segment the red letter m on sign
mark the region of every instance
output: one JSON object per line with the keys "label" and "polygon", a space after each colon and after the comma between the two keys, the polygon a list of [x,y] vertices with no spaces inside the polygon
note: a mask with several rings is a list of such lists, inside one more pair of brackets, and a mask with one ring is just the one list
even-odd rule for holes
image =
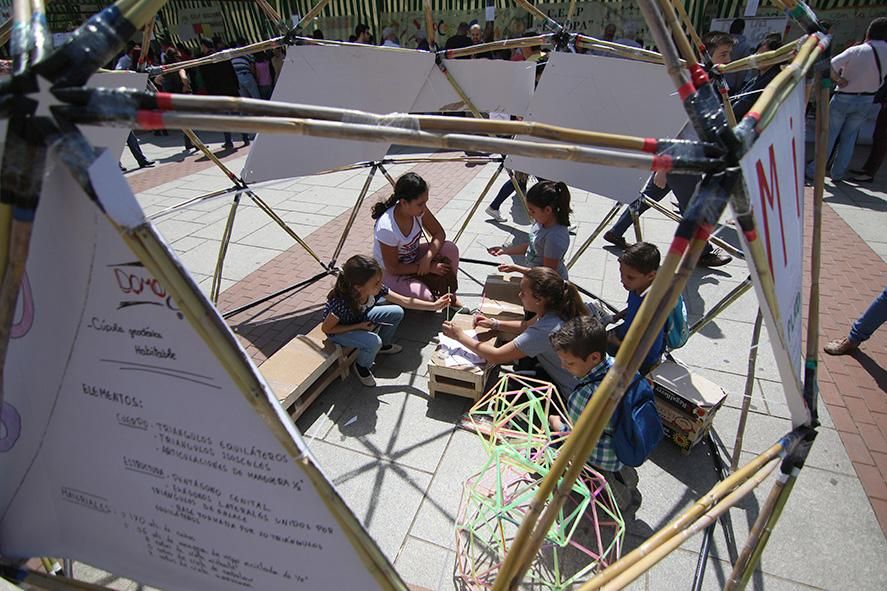
{"label": "red letter m on sign", "polygon": [[779,233],[782,244],[784,259],[784,265],[787,265],[787,254],[785,242],[779,183],[774,148],[772,143],[769,148],[769,168],[771,177],[769,184],[761,160],[756,161],[757,180],[761,199],[762,212],[764,223],[764,231],[771,274],[775,275],[773,269],[769,220],[770,212],[774,207],[775,200],[775,209],[778,214],[779,226]]}

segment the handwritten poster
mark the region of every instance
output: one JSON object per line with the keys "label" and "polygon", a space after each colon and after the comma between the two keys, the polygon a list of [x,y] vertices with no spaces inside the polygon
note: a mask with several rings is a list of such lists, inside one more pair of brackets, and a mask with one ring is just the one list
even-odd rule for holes
{"label": "handwritten poster", "polygon": [[[60,556],[89,563],[150,586],[174,589],[370,589],[384,587],[396,577],[379,553],[360,554],[374,544],[360,527],[350,530],[358,546],[350,543],[341,521],[342,500],[332,493],[321,496],[303,466],[312,460],[297,432],[257,373],[249,403],[222,364],[195,331],[162,283],[150,274],[97,207],[75,183],[53,154],[48,164],[6,363],[5,396],[0,413],[0,550],[5,557]],[[103,206],[120,226],[132,228],[147,223],[117,165],[118,152],[107,150],[88,171]],[[232,335],[226,334],[227,363],[253,373],[257,372]],[[189,283],[204,315],[222,321],[194,283]],[[268,428],[272,422],[301,452],[295,459]],[[374,568],[389,572],[388,579],[372,577],[362,555]],[[269,409],[262,419],[253,407]]]}
{"label": "handwritten poster", "polygon": [[803,84],[798,86],[740,163],[745,186],[755,217],[758,238],[762,241],[766,250],[767,271],[774,276],[777,310],[772,310],[767,306],[759,276],[744,235],[740,234],[768,331],[794,426],[806,422],[808,414],[800,389],[802,370],[801,331],[803,254],[804,170],[804,111],[805,101]]}

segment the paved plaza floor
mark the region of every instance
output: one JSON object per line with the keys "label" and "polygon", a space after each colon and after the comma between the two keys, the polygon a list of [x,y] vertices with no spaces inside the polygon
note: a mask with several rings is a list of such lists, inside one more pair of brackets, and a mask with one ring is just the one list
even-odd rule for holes
{"label": "paved plaza floor", "polygon": [[[319,464],[407,583],[431,589],[454,589],[455,525],[464,480],[480,468],[487,457],[476,436],[456,427],[470,404],[464,398],[428,395],[426,367],[441,320],[440,314],[408,312],[397,338],[404,352],[380,359],[375,370],[379,387],[367,390],[352,376],[329,387],[296,423]],[[751,584],[754,589],[886,589],[887,575],[887,329],[883,329],[854,356],[822,360],[819,436]],[[887,171],[882,170],[874,185],[828,184],[824,208],[822,342],[841,336],[887,282]],[[246,197],[239,206],[223,271],[219,308],[224,312],[320,272],[319,264]],[[758,302],[751,290],[693,337],[674,357],[727,390],[728,400],[715,419],[715,433],[729,457],[733,450],[744,389],[748,351]],[[368,171],[362,169],[259,184],[253,189],[325,262],[333,251]],[[666,441],[639,470],[643,504],[628,528],[626,548],[635,546],[690,505],[717,481],[710,452],[700,444],[688,456]],[[175,131],[170,138],[141,135],[146,154],[162,164],[126,175],[147,215],[232,184],[205,157],[181,155]],[[330,281],[325,279],[297,294],[277,298],[228,319],[258,367],[284,343],[316,326]],[[156,217],[157,227],[207,293],[232,200],[230,194]],[[432,209],[452,237],[496,169],[495,163],[471,167],[451,162],[387,167],[393,177],[411,169],[429,180]],[[767,448],[791,428],[766,330],[762,337],[747,429],[740,452],[743,463]],[[519,203],[509,200],[502,209],[509,221],[495,222],[478,210],[457,242],[464,257],[489,260],[485,246],[524,239],[530,224]],[[626,295],[618,279],[617,251],[598,238],[571,269],[571,280],[620,307]],[[695,271],[684,295],[693,322],[749,275],[745,263],[738,259],[723,268]],[[632,589],[684,589],[691,585],[701,540],[696,536],[634,583]],[[391,193],[385,177],[377,174],[339,260],[372,250],[371,204]],[[568,259],[613,206],[611,201],[578,189],[571,192],[577,230]],[[730,572],[730,554],[720,527],[715,533],[702,589],[720,588]],[[740,549],[769,489],[773,478],[729,513]],[[477,306],[489,266],[465,263],[460,272],[460,294],[466,306]],[[640,218],[644,239],[666,249],[676,225],[652,210]],[[124,588],[132,584],[78,565],[77,576]],[[224,156],[226,164],[239,175],[248,147]],[[735,233],[727,226],[718,235],[735,244]],[[206,133],[215,150],[222,138]],[[505,180],[502,176],[491,189],[491,198]],[[393,158],[416,154],[393,150]],[[122,163],[135,166],[127,152]],[[808,212],[813,191],[807,188]]]}

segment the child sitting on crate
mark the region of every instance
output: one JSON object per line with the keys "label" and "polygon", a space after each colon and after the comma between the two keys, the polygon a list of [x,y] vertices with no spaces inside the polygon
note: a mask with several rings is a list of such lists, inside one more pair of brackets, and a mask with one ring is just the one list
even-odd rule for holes
{"label": "child sitting on crate", "polygon": [[344,347],[355,348],[359,351],[354,368],[358,378],[365,386],[371,387],[377,385],[371,369],[377,354],[394,354],[402,351],[402,346],[391,343],[404,314],[403,308],[432,311],[437,311],[449,306],[451,295],[447,294],[431,302],[401,295],[389,290],[382,282],[382,268],[374,258],[362,255],[354,255],[344,264],[333,288],[329,293],[323,312],[324,319],[321,328],[331,341]]}
{"label": "child sitting on crate", "polygon": [[[652,389],[646,379],[636,372],[587,462],[606,479],[621,510],[630,517],[640,505],[641,496],[637,488],[637,472],[625,465],[633,467],[641,465],[663,437],[662,427],[653,399]],[[575,424],[613,364],[613,360],[607,353],[607,333],[605,328],[594,316],[581,316],[566,322],[549,337],[564,369],[580,380],[567,399],[566,408],[570,421]],[[558,416],[549,416],[549,425],[558,432],[571,430]]]}
{"label": "child sitting on crate", "polygon": [[[609,335],[610,352],[615,354],[625,337],[638,312],[645,297],[656,276],[660,263],[660,252],[654,244],[639,242],[628,247],[619,258],[620,277],[622,285],[628,292],[627,307],[612,318],[614,322],[622,319],[623,323],[615,327]],[[663,329],[657,336],[645,357],[639,369],[640,373],[645,375],[661,362],[662,356],[665,352],[665,337]]]}

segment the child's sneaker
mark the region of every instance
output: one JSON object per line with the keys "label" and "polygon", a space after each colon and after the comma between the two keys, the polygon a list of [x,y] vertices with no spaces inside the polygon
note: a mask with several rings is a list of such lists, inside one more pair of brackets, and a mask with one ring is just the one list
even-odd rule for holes
{"label": "child's sneaker", "polygon": [[506,218],[499,212],[499,210],[494,208],[490,206],[485,209],[486,214],[491,217],[495,220],[499,222],[505,222]]}
{"label": "child's sneaker", "polygon": [[362,384],[368,387],[375,387],[376,383],[375,379],[372,373],[369,369],[363,367],[355,363],[353,367],[358,378]]}
{"label": "child's sneaker", "polygon": [[395,344],[389,344],[381,347],[377,354],[388,355],[396,354],[402,351],[402,346]]}

